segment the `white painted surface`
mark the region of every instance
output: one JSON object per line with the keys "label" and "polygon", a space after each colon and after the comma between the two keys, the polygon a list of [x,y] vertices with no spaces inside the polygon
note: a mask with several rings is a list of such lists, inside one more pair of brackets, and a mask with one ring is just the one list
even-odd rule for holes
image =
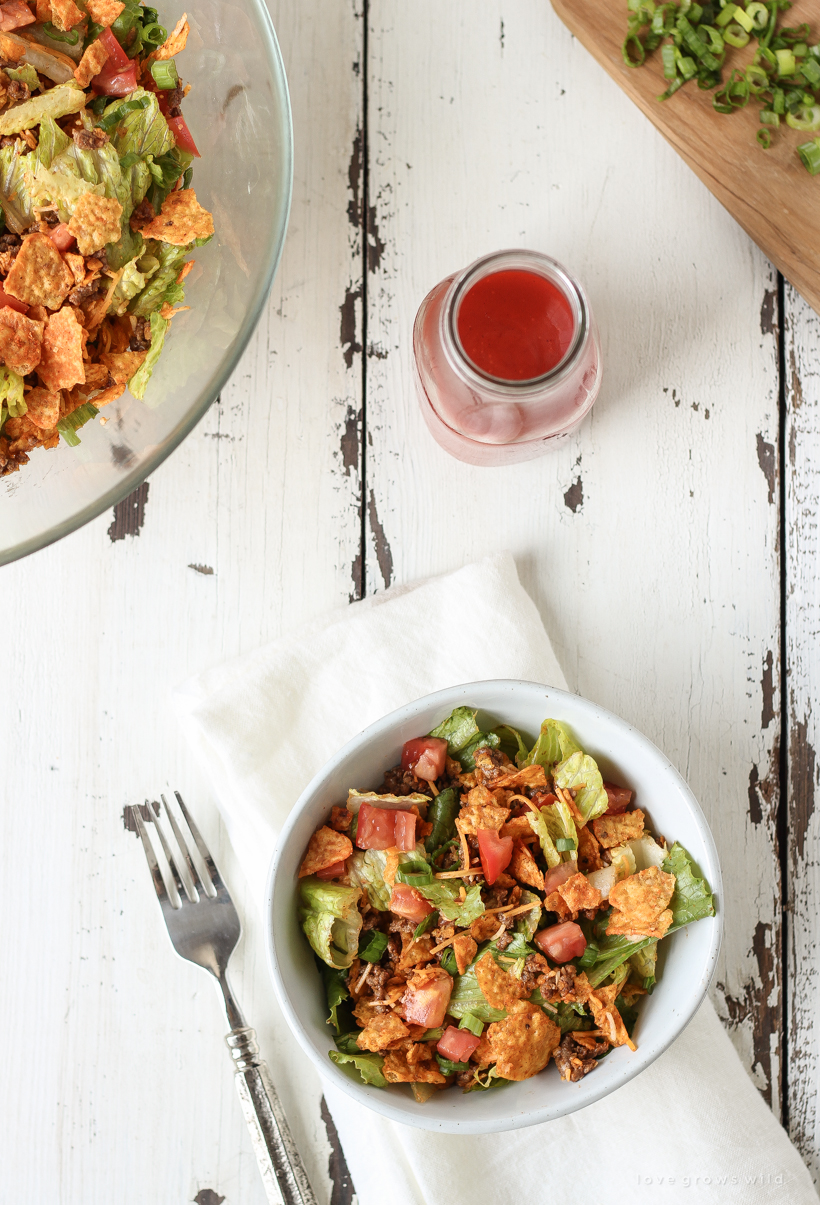
{"label": "white painted surface", "polygon": [[[552,634],[570,685],[646,731],[685,774],[711,820],[724,869],[726,940],[714,998],[758,1084],[779,1080],[777,1051],[766,1067],[767,1034],[753,1041],[753,1017],[779,1024],[779,957],[763,982],[759,964],[779,939],[780,904],[773,821],[778,782],[768,774],[778,729],[779,596],[777,481],[771,503],[757,444],[777,446],[776,340],[761,333],[761,306],[773,283],[768,263],[541,2],[370,0],[370,196],[384,253],[368,280],[367,589],[448,569],[490,551],[509,546]],[[122,806],[174,785],[187,795],[242,908],[243,890],[207,790],[181,741],[167,701],[171,689],[193,671],[244,651],[349,598],[359,546],[359,470],[355,453],[362,375],[356,347],[340,348],[340,306],[352,295],[361,344],[359,233],[348,217],[348,167],[362,117],[361,20],[352,2],[279,0],[272,8],[291,85],[296,141],[296,180],[289,238],[268,311],[221,403],[151,480],[142,533],[111,544],[107,517],[0,575],[6,630],[1,721],[7,751],[0,864],[7,971],[2,999],[0,1202],[63,1205],[189,1201],[204,1187],[247,1205],[265,1200],[234,1094],[216,993],[199,970],[179,962],[170,950],[137,843],[122,831]],[[443,276],[486,250],[513,244],[538,247],[564,261],[586,283],[602,332],[607,375],[592,420],[558,453],[515,469],[473,469],[450,460],[431,442],[413,397],[409,366],[411,320],[424,293]],[[317,1189],[330,1192],[318,1087],[282,1025],[267,980],[259,925],[249,915],[236,988],[267,1052]],[[809,705],[818,621],[806,606],[801,683],[791,711],[802,716]],[[807,1153],[818,1140],[808,1079],[793,1078],[793,1111],[804,1110]],[[795,474],[789,523],[816,514],[816,489]],[[808,844],[792,881],[807,918],[816,859]],[[816,991],[816,949],[802,938],[793,955],[808,990]],[[792,327],[809,376],[817,326]],[[763,675],[772,651],[775,712],[764,727]],[[752,767],[762,782],[759,823],[747,818]],[[815,561],[806,559],[802,590],[816,599]],[[806,437],[801,465],[817,464]]]}

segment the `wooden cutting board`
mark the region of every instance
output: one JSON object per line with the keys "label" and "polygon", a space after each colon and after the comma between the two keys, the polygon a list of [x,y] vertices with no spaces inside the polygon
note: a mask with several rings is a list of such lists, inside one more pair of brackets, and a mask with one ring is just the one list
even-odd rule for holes
{"label": "wooden cutting board", "polygon": [[[810,305],[820,314],[820,176],[810,177],[796,154],[796,145],[817,135],[782,126],[773,133],[772,146],[765,152],[756,142],[759,109],[751,99],[747,108],[726,116],[714,112],[711,92],[702,92],[692,81],[665,102],[656,99],[666,88],[659,50],[651,54],[642,68],[630,69],[623,62],[621,51],[627,24],[626,0],[551,0],[561,20],[646,115],[691,168]],[[814,42],[820,34],[817,5],[810,0],[798,0],[780,20],[791,27],[808,20]],[[727,53],[724,75],[751,62],[757,43],[753,38],[747,47]]]}

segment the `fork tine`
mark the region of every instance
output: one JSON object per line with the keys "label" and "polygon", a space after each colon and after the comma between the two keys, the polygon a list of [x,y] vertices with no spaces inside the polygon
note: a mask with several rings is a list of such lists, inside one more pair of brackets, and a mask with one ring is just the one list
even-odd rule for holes
{"label": "fork tine", "polygon": [[179,806],[210,876],[215,889],[224,889],[224,884],[206,845],[179,792],[175,790],[175,796]]}
{"label": "fork tine", "polygon": [[180,855],[180,860],[177,864],[177,869],[184,883],[185,889],[191,902],[198,902],[199,894],[197,890],[198,876],[191,859],[185,839],[163,793],[160,797],[165,808],[165,812],[172,829]]}
{"label": "fork tine", "polygon": [[178,896],[178,900],[174,901],[173,896],[169,894],[172,905],[176,908],[181,906],[183,895],[187,895],[175,861],[162,827],[159,814],[159,807],[149,806],[153,825],[158,837],[170,871],[172,881]]}
{"label": "fork tine", "polygon": [[149,837],[145,824],[142,818],[139,806],[131,806],[130,811],[141,839],[158,899],[162,905],[169,899],[164,880],[162,876],[157,858]]}

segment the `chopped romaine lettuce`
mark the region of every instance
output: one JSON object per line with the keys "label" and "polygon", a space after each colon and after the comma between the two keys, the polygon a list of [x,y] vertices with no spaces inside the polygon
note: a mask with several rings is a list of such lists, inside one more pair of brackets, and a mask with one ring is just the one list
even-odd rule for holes
{"label": "chopped romaine lettuce", "polygon": [[477,750],[484,747],[495,748],[500,745],[500,737],[493,732],[487,733],[479,732],[465,747],[457,752],[455,756],[460,763],[462,768],[465,772],[470,772],[475,769],[474,755]]}
{"label": "chopped romaine lettuce", "polygon": [[629,957],[629,964],[634,973],[634,978],[641,982],[651,978],[654,984],[657,961],[658,946],[656,941],[642,949],[637,951]]}
{"label": "chopped romaine lettuce", "polygon": [[329,1055],[330,1059],[339,1066],[343,1067],[348,1066],[355,1071],[365,1084],[380,1088],[387,1087],[388,1082],[382,1073],[383,1057],[375,1053],[361,1052],[357,1054],[344,1052],[339,1050],[330,1050]]}
{"label": "chopped romaine lettuce", "polygon": [[13,80],[27,85],[31,92],[37,92],[40,88],[40,82],[35,68],[29,62],[20,67],[5,67],[5,73]]}
{"label": "chopped romaine lettuce", "polygon": [[447,788],[434,799],[429,808],[428,815],[428,822],[432,824],[432,830],[425,841],[426,850],[431,854],[438,850],[447,842],[455,837],[455,819],[458,814],[460,804],[457,796],[453,788]]}
{"label": "chopped romaine lettuce", "polygon": [[350,966],[357,951],[362,918],[357,905],[362,891],[357,887],[351,887],[321,880],[313,875],[301,880],[299,887],[299,916],[303,929],[314,952],[331,967],[344,969]]}
{"label": "chopped romaine lettuce", "polygon": [[563,1002],[551,1003],[545,1001],[539,988],[536,988],[530,999],[532,1003],[539,1005],[543,1010],[560,1028],[562,1034],[573,1031],[593,1029],[596,1023],[585,1013],[583,1005]]}
{"label": "chopped romaine lettuce", "polygon": [[557,764],[553,773],[555,784],[563,789],[576,791],[575,800],[576,807],[587,822],[603,814],[608,809],[608,798],[600,772],[594,758],[578,750]]}
{"label": "chopped romaine lettuce", "polygon": [[429,733],[431,737],[448,740],[448,754],[455,758],[458,752],[466,746],[480,732],[475,719],[478,710],[463,706],[454,709],[451,715]]}
{"label": "chopped romaine lettuce", "polygon": [[338,1016],[338,1009],[349,996],[346,980],[348,974],[344,971],[332,968],[323,962],[321,970],[329,1013],[328,1023],[333,1025],[338,1034],[341,1029],[341,1023]]}
{"label": "chopped romaine lettuce", "polygon": [[664,846],[660,846],[649,833],[628,842],[633,855],[637,872],[652,866],[662,867],[664,861],[669,856],[669,852]]}
{"label": "chopped romaine lettuce", "polygon": [[567,804],[560,800],[553,804],[542,808],[541,810],[547,830],[555,844],[559,839],[572,843],[571,849],[564,850],[562,856],[565,861],[575,860],[577,856],[578,839],[576,826],[571,812]]}
{"label": "chopped romaine lettuce", "polygon": [[549,768],[581,749],[566,725],[558,721],[548,718],[543,721],[538,739],[522,765],[538,764]]}
{"label": "chopped romaine lettuce", "polygon": [[20,153],[19,144],[15,143],[0,149],[0,201],[8,228],[14,233],[22,234],[34,220],[31,190],[31,178],[36,165],[36,152]]}
{"label": "chopped romaine lettuce", "polygon": [[459,1020],[468,1014],[485,1023],[502,1020],[507,1015],[505,1010],[491,1007],[480,989],[474,968],[476,963],[486,950],[486,947],[481,950],[462,976],[457,976],[448,1007],[448,1013]]}
{"label": "chopped romaine lettuce", "polygon": [[[129,301],[145,287],[146,282],[159,266],[157,261],[154,257],[146,256],[140,257],[136,256],[125,264],[122,275],[115,288],[109,308],[109,313],[120,315],[124,314]],[[153,261],[153,269],[146,272],[141,270],[142,259]]]}
{"label": "chopped romaine lettuce", "polygon": [[50,88],[46,92],[14,106],[0,114],[0,136],[10,136],[40,125],[46,118],[50,117],[55,120],[83,109],[86,102],[85,92],[72,80],[63,84]]}
{"label": "chopped romaine lettuce", "polygon": [[134,397],[140,399],[144,397],[146,387],[162,350],[165,336],[169,325],[169,320],[162,318],[158,312],[152,312],[150,318],[150,326],[151,344],[145,359],[139,369],[130,379],[128,383],[129,390]]}
{"label": "chopped romaine lettuce", "polygon": [[528,821],[539,840],[542,852],[549,868],[553,868],[561,863],[562,858],[556,848],[548,828],[546,817],[546,813],[550,811],[550,807],[546,806],[540,809],[537,815],[531,810],[527,814]]}
{"label": "chopped romaine lettuce", "polygon": [[634,939],[621,935],[603,935],[598,942],[598,956],[595,962],[586,972],[592,987],[597,987],[620,966],[631,957],[651,944],[655,939],[649,937]]}
{"label": "chopped romaine lettuce", "polygon": [[347,872],[352,882],[366,891],[371,906],[376,910],[385,911],[389,909],[391,890],[384,879],[387,856],[385,851],[372,849],[364,851],[356,849],[347,861]]}
{"label": "chopped romaine lettuce", "polygon": [[[175,146],[175,140],[165,118],[160,111],[156,95],[139,87],[129,95],[128,100],[133,101],[147,99],[147,106],[126,112],[111,132],[111,143],[120,157],[133,153],[142,156],[151,155],[155,159],[170,152]],[[103,110],[102,123],[123,105],[122,99],[116,99]]]}
{"label": "chopped romaine lettuce", "polygon": [[672,932],[692,922],[715,914],[713,897],[704,879],[697,877],[692,860],[680,844],[675,843],[662,865],[662,871],[676,876],[675,888],[670,904],[673,915],[673,920],[668,932]]}
{"label": "chopped romaine lettuce", "polygon": [[359,958],[372,963],[378,962],[386,951],[388,939],[387,934],[379,930],[371,930],[360,944],[358,952]]}
{"label": "chopped romaine lettuce", "polygon": [[56,123],[51,117],[45,117],[41,123],[37,150],[35,154],[37,163],[47,168],[51,167],[54,158],[68,148],[72,141]]}
{"label": "chopped romaine lettuce", "polygon": [[509,756],[519,768],[527,764],[527,759],[529,755],[527,746],[521,734],[514,728],[507,724],[503,724],[496,727],[493,731],[498,736],[500,741],[499,748]]}
{"label": "chopped romaine lettuce", "polygon": [[[528,941],[532,939],[539,926],[541,912],[540,907],[533,907],[528,911],[520,913],[515,919],[514,924],[515,932]],[[531,903],[540,905],[540,897],[526,888],[522,888],[519,903],[519,907]]]}
{"label": "chopped romaine lettuce", "polygon": [[429,885],[421,885],[416,888],[427,900],[435,906],[446,920],[457,922],[460,927],[467,927],[485,911],[485,906],[481,899],[481,884],[475,884],[467,890],[463,904],[459,899],[459,888],[464,885],[460,879],[454,880],[441,880]]}
{"label": "chopped romaine lettuce", "polygon": [[0,401],[6,406],[8,417],[18,417],[24,415],[27,411],[27,406],[24,397],[24,383],[23,378],[6,366],[0,365]]}

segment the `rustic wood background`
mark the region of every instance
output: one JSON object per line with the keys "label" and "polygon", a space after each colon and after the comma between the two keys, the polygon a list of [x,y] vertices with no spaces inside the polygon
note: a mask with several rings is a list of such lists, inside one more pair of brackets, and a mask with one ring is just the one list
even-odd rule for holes
{"label": "rustic wood background", "polygon": [[[571,687],[634,722],[671,756],[703,803],[723,858],[726,936],[712,997],[751,1076],[820,1177],[818,917],[817,724],[811,688],[818,666],[818,497],[820,486],[819,320],[541,0],[273,0],[272,9],[291,85],[296,145],[294,204],[285,254],[267,310],[234,378],[192,435],[131,499],[62,542],[2,571],[5,681],[0,718],[7,753],[0,847],[6,963],[2,1001],[0,1202],[46,1205],[134,1205],[168,1201],[262,1205],[264,1197],[235,1097],[217,998],[205,975],[172,955],[136,840],[123,830],[122,807],[174,786],[187,795],[247,920],[236,987],[269,1058],[321,1199],[342,1205],[354,1195],[316,1077],[289,1039],[269,987],[260,933],[205,782],[181,740],[168,699],[188,675],[254,647],[333,605],[509,547],[544,618]],[[591,418],[561,450],[519,467],[480,470],[451,461],[429,438],[412,392],[410,326],[420,299],[441,277],[491,249],[517,245],[543,249],[565,263],[585,282],[603,335],[605,386]]]}

